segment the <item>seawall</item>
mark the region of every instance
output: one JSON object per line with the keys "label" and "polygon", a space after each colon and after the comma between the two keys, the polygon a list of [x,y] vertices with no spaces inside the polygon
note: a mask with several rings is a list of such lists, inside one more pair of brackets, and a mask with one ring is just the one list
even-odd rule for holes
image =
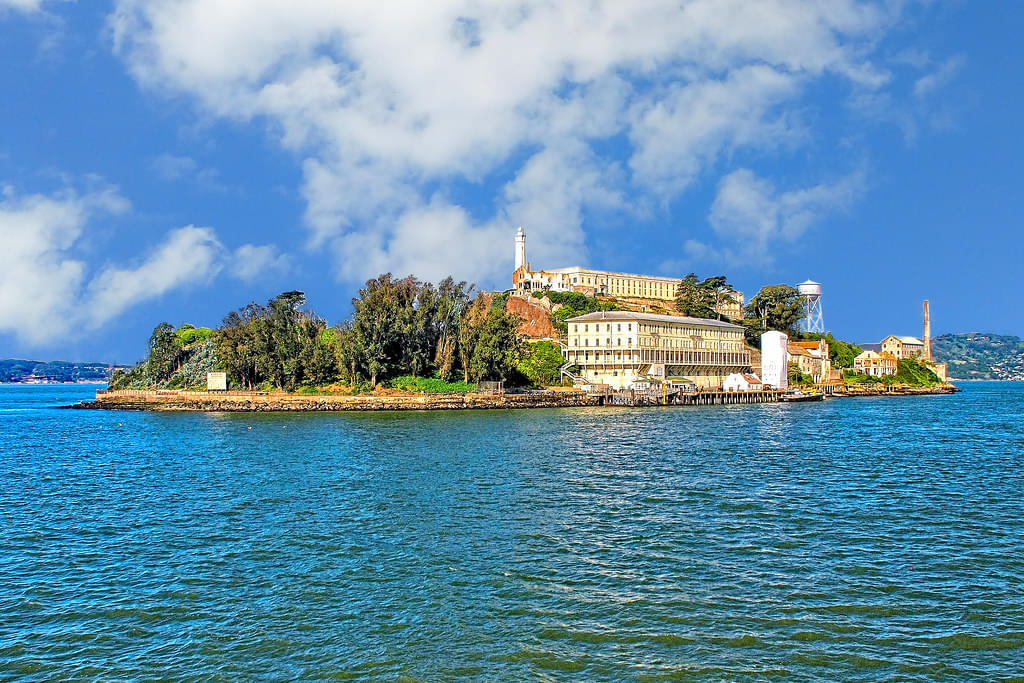
{"label": "seawall", "polygon": [[397,396],[276,394],[259,392],[213,392],[156,390],[152,391],[125,390],[121,391],[97,391],[96,401],[73,406],[78,408],[136,410],[225,412],[347,411],[509,409],[579,407],[600,405],[600,398],[577,391],[556,391],[498,394],[438,394]]}

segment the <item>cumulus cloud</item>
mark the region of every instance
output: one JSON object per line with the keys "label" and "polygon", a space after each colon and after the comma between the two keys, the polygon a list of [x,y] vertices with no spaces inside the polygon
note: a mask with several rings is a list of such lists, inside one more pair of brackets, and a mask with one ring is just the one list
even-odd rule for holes
{"label": "cumulus cloud", "polygon": [[[889,75],[868,59],[881,33],[894,21],[889,4],[844,0],[825,3],[760,0],[635,1],[482,3],[472,0],[390,2],[303,0],[283,4],[274,0],[118,0],[110,20],[116,49],[140,83],[169,94],[190,96],[208,113],[242,122],[267,121],[283,146],[302,157],[309,245],[334,252],[340,277],[357,279],[378,270],[431,269],[489,280],[507,272],[510,262],[508,229],[523,223],[531,234],[558,240],[544,256],[562,259],[545,265],[587,260],[582,223],[588,210],[621,210],[625,203],[667,202],[738,148],[766,149],[800,139],[799,99],[809,83],[831,74],[868,89],[880,87]],[[488,188],[492,205],[483,212],[460,205],[457,188],[466,184]]]}
{"label": "cumulus cloud", "polygon": [[85,260],[76,256],[76,247],[86,234],[88,226],[101,218],[125,213],[130,205],[114,188],[104,188],[84,193],[65,191],[50,196],[37,194],[20,197],[7,187],[0,205],[0,279],[0,332],[13,334],[29,344],[44,345],[71,331],[95,329],[133,306],[177,288],[207,281],[216,274],[222,247],[211,230],[191,226],[171,231],[150,254],[131,267],[109,266],[92,274]]}
{"label": "cumulus cloud", "polygon": [[261,245],[245,244],[235,250],[230,259],[229,271],[231,275],[243,281],[251,282],[262,276],[271,275],[286,272],[290,267],[290,261],[286,255],[280,254],[276,246],[272,245]]}
{"label": "cumulus cloud", "polygon": [[806,231],[831,213],[846,208],[863,192],[864,181],[862,173],[856,172],[835,182],[818,184],[810,187],[779,192],[769,180],[759,177],[748,169],[739,169],[722,178],[708,219],[720,243],[719,247],[695,240],[686,241],[685,246],[686,255],[695,260],[715,257],[726,262],[746,262],[765,266],[771,263],[775,249],[800,238]]}
{"label": "cumulus cloud", "polygon": [[188,226],[170,231],[163,242],[147,257],[132,268],[108,267],[99,272],[90,283],[84,298],[86,314],[92,327],[97,327],[142,301],[159,297],[171,290],[185,286],[208,283],[219,271],[223,248],[211,229],[193,226]]}

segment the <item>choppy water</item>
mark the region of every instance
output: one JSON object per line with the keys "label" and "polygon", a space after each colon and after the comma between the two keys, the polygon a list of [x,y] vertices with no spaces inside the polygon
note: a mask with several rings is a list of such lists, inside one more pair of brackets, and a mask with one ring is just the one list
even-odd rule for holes
{"label": "choppy water", "polygon": [[665,679],[992,680],[1024,677],[1024,385],[968,384],[959,396],[704,408],[553,410],[416,414],[215,415],[59,411],[45,407],[87,396],[94,388],[0,386],[0,678],[267,680],[367,677],[389,680],[661,680]]}

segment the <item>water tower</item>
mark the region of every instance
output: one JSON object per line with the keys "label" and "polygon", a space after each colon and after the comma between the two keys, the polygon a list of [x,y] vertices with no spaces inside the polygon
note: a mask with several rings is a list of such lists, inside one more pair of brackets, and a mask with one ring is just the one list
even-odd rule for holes
{"label": "water tower", "polygon": [[821,284],[810,279],[796,286],[804,301],[805,315],[802,325],[804,332],[825,334],[825,329],[823,321],[821,299],[822,293]]}

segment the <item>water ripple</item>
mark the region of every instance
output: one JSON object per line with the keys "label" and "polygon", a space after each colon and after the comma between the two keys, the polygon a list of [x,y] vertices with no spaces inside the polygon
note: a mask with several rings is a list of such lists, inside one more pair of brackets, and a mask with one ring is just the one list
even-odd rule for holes
{"label": "water ripple", "polygon": [[953,397],[836,401],[815,405],[770,405],[652,410],[599,409],[372,415],[175,415],[52,410],[89,389],[0,386],[0,679],[187,679],[588,680],[991,680],[1024,676],[1024,448],[1024,386],[980,383]]}

